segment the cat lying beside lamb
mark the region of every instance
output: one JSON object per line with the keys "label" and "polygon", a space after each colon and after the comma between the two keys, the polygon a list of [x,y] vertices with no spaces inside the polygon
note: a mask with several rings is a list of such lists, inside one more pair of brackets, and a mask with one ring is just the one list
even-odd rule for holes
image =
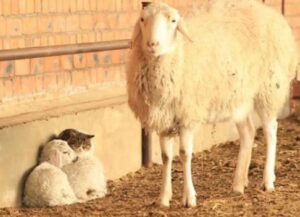
{"label": "cat lying beside lamb", "polygon": [[104,197],[107,193],[106,182],[101,162],[93,156],[93,147],[90,140],[95,136],[85,134],[72,129],[67,129],[60,134],[57,139],[51,141],[45,145],[43,147],[39,161],[40,163],[30,174],[26,180],[24,194],[24,204],[29,207],[43,207],[70,204],[78,202],[84,202],[93,199]]}

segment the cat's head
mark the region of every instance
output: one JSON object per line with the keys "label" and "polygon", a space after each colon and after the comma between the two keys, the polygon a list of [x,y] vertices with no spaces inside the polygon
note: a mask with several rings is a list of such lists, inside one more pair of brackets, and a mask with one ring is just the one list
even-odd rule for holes
{"label": "cat's head", "polygon": [[91,142],[91,140],[94,136],[95,135],[86,134],[74,129],[66,129],[59,134],[58,139],[66,141],[71,148],[79,155],[83,155],[89,153],[93,151],[93,146]]}

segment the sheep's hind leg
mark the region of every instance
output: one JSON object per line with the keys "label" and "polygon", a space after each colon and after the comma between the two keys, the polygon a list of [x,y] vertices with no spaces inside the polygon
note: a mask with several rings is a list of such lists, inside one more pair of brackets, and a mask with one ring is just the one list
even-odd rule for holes
{"label": "sheep's hind leg", "polygon": [[183,205],[187,207],[195,207],[196,205],[196,194],[193,183],[192,178],[191,162],[192,158],[193,144],[193,131],[189,129],[182,129],[180,132],[180,157],[183,165],[184,175],[184,179],[183,200]]}
{"label": "sheep's hind leg", "polygon": [[278,124],[276,118],[267,118],[269,119],[264,118],[262,122],[263,122],[263,128],[265,139],[266,139],[267,147],[266,159],[264,171],[264,180],[265,190],[269,192],[274,191],[274,183],[276,178],[275,173],[275,168],[276,152],[277,134],[277,130]]}
{"label": "sheep's hind leg", "polygon": [[251,156],[253,144],[254,135],[251,131],[251,127],[248,121],[250,120],[245,119],[245,120],[240,122],[236,124],[239,133],[240,139],[240,147],[236,169],[234,177],[233,186],[233,190],[234,192],[243,194],[244,192],[244,187],[247,186],[248,182],[248,173],[249,165],[251,160]]}
{"label": "sheep's hind leg", "polygon": [[162,176],[163,176],[162,186],[159,199],[159,203],[161,206],[168,207],[170,206],[170,201],[172,197],[172,192],[171,173],[172,166],[173,150],[173,138],[171,137],[161,135],[160,138],[161,151],[162,155],[163,167],[163,172]]}

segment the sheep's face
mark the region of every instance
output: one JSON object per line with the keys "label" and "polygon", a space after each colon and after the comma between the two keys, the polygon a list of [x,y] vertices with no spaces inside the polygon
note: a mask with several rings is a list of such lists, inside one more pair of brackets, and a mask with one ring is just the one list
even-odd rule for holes
{"label": "sheep's face", "polygon": [[78,158],[75,152],[71,149],[67,143],[67,142],[60,140],[52,140],[52,141],[46,144],[43,149],[41,155],[41,162],[47,161],[54,165],[58,167],[61,167],[76,161]]}
{"label": "sheep's face", "polygon": [[71,163],[76,161],[78,157],[77,156],[75,152],[71,149],[67,143],[64,142],[59,144],[58,148],[57,148],[61,156],[61,166],[63,166]]}
{"label": "sheep's face", "polygon": [[144,52],[151,55],[155,56],[159,56],[170,53],[175,49],[176,45],[176,40],[178,27],[180,23],[180,16],[177,10],[168,6],[163,5],[151,4],[144,9],[141,13],[138,25],[139,25],[142,39],[142,47]]}

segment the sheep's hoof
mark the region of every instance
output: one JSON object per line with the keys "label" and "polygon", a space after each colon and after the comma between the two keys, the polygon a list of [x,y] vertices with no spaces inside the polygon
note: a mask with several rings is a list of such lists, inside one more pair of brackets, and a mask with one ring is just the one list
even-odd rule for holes
{"label": "sheep's hoof", "polygon": [[192,196],[184,196],[183,199],[183,206],[187,208],[189,208],[196,207],[197,203],[196,205],[196,196],[194,195]]}
{"label": "sheep's hoof", "polygon": [[236,195],[240,195],[244,194],[244,185],[234,185],[233,187],[233,191]]}
{"label": "sheep's hoof", "polygon": [[164,207],[166,208],[170,207],[170,201],[172,196],[168,194],[164,195],[161,195],[159,198],[158,204],[160,207]]}
{"label": "sheep's hoof", "polygon": [[263,185],[263,190],[266,192],[270,193],[275,191],[274,183],[273,182],[271,183],[265,183],[265,185]]}

